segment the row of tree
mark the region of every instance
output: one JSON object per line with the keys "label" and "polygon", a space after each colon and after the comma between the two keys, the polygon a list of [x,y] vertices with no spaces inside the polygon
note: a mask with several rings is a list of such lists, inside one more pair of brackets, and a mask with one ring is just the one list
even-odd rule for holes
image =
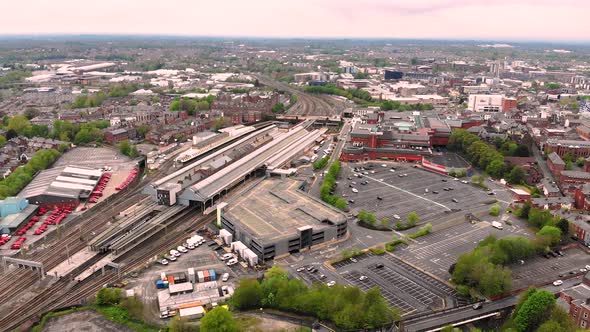
{"label": "row of tree", "polygon": [[392,110],[401,111],[399,112],[406,111],[418,110],[416,111],[433,110],[433,105],[428,103],[406,104],[402,104],[397,101],[383,101],[380,105],[380,109],[385,111]]}
{"label": "row of tree", "polygon": [[0,199],[3,199],[9,196],[14,196],[28,184],[33,178],[36,173],[49,167],[60,155],[59,151],[52,149],[38,150],[33,157],[24,165],[17,168],[7,177],[0,181]]}
{"label": "row of tree", "polygon": [[215,99],[214,95],[210,95],[203,98],[198,99],[186,98],[178,98],[174,99],[170,105],[170,111],[186,111],[190,116],[194,115],[197,111],[210,110],[211,104]]}
{"label": "row of tree", "polygon": [[328,84],[324,86],[306,86],[304,90],[306,93],[336,95],[340,96],[345,97],[357,103],[364,103],[371,102],[372,98],[369,92],[361,89],[349,89],[347,90],[339,88],[332,84]]}
{"label": "row of tree", "polygon": [[553,216],[549,210],[542,209],[533,207],[530,202],[525,202],[520,208],[515,211],[516,216],[526,220],[529,224],[537,229],[542,229],[546,227],[553,227],[559,230],[561,235],[565,237],[569,235],[569,224],[568,220],[559,216]]}
{"label": "row of tree", "polygon": [[522,168],[518,166],[513,166],[505,162],[503,154],[498,151],[493,145],[490,145],[483,141],[476,135],[470,133],[466,130],[462,129],[454,129],[450,137],[448,146],[449,150],[459,151],[465,154],[473,164],[477,166],[494,178],[503,178],[511,184],[520,184],[524,182],[525,174]]}
{"label": "row of tree", "polygon": [[299,279],[290,279],[286,271],[275,265],[266,272],[262,282],[254,279],[242,279],[231,301],[234,306],[240,309],[255,309],[264,307],[314,316],[322,320],[328,320],[334,322],[340,329],[370,329],[388,325],[400,317],[397,310],[389,307],[378,288],[373,288],[364,293],[358,287],[346,287],[338,285],[332,287],[328,287],[322,283],[316,283],[311,288],[307,286]]}
{"label": "row of tree", "polygon": [[505,324],[503,328],[504,331],[510,331],[525,332],[529,331],[544,332],[572,332],[577,331],[567,312],[556,305],[556,300],[554,294],[548,291],[530,288],[521,296],[510,318]]}
{"label": "row of tree", "polygon": [[101,106],[103,102],[108,98],[107,94],[103,92],[99,92],[92,94],[83,94],[77,97],[71,105],[71,108],[77,109],[80,108],[84,108],[97,107]]}
{"label": "row of tree", "polygon": [[6,139],[10,139],[19,136],[34,137],[51,138],[73,143],[78,144],[86,144],[92,142],[102,142],[104,138],[102,129],[108,128],[110,124],[108,120],[99,120],[80,124],[76,124],[69,121],[59,120],[55,120],[52,125],[52,129],[45,125],[33,125],[25,115],[16,115],[15,117],[3,117],[3,126],[6,131]]}
{"label": "row of tree", "polygon": [[332,194],[334,189],[336,186],[336,182],[341,170],[341,165],[340,161],[336,161],[330,165],[328,171],[324,177],[324,181],[320,189],[320,198],[325,202],[341,210],[347,209],[348,205],[344,199],[336,195]]}
{"label": "row of tree", "polygon": [[[485,296],[497,295],[509,290],[511,286],[511,272],[506,266],[529,257],[547,252],[549,248],[558,244],[562,237],[562,229],[553,225],[551,221],[541,226],[534,239],[516,236],[497,239],[493,236],[489,236],[478,244],[474,250],[459,257],[456,264],[451,268],[454,282],[459,285],[458,290],[464,294],[468,294],[470,289],[474,290]],[[538,212],[531,211],[529,215],[534,215]]]}

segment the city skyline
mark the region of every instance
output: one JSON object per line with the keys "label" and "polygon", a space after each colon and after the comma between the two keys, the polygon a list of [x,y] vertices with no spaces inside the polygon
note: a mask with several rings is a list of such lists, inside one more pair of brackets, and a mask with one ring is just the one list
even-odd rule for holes
{"label": "city skyline", "polygon": [[4,9],[6,13],[16,13],[5,17],[0,25],[0,35],[60,34],[131,34],[228,37],[305,38],[464,39],[520,41],[590,41],[584,26],[585,14],[590,8],[590,3],[582,0],[562,0],[482,1],[418,0],[413,2],[376,0],[372,1],[330,0],[317,3],[310,0],[277,3],[267,0],[252,2],[226,1],[211,3],[195,3],[185,0],[176,0],[165,2],[129,0],[125,2],[110,0],[90,4],[69,0],[60,0],[39,3],[34,0],[6,3]]}

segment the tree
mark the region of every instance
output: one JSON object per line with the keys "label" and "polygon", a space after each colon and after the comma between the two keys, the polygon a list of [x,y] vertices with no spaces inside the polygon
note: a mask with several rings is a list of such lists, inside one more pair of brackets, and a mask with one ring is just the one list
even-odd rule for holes
{"label": "tree", "polygon": [[283,103],[276,103],[272,108],[272,112],[274,113],[278,113],[283,112],[285,108]]}
{"label": "tree", "polygon": [[138,133],[140,137],[145,137],[145,136],[151,129],[151,127],[150,126],[146,124],[139,125],[141,126],[136,127],[137,133]]}
{"label": "tree", "polygon": [[187,320],[178,315],[174,317],[173,317],[169,324],[168,328],[170,332],[191,332],[196,331],[196,329],[189,325]]}
{"label": "tree", "polygon": [[237,332],[240,330],[238,325],[231,313],[227,309],[218,306],[209,312],[201,319],[200,332]]}
{"label": "tree", "polygon": [[239,287],[235,291],[232,301],[235,306],[240,309],[259,308],[263,294],[261,285],[257,280],[253,279],[242,279],[239,284]]}
{"label": "tree", "polygon": [[0,136],[0,147],[2,147],[6,144],[7,140],[6,137],[5,137],[1,135]]}
{"label": "tree", "polygon": [[549,246],[553,246],[559,243],[561,238],[561,230],[557,227],[546,225],[540,230],[538,231],[536,235],[541,238],[545,240],[543,241]]}
{"label": "tree", "polygon": [[517,166],[514,166],[510,172],[507,177],[507,181],[512,184],[520,184],[524,182],[526,176],[524,171],[521,167]]}
{"label": "tree", "polygon": [[499,216],[499,215],[501,212],[501,206],[498,204],[493,204],[489,209],[489,214],[492,216]]}
{"label": "tree", "polygon": [[416,225],[419,221],[420,220],[418,214],[414,211],[413,211],[409,213],[406,218],[409,225]]}
{"label": "tree", "polygon": [[538,290],[530,295],[515,314],[514,319],[514,323],[517,331],[521,332],[532,331],[542,324],[553,307],[555,303],[555,296],[550,292],[543,290]]}
{"label": "tree", "polygon": [[29,127],[30,126],[30,122],[29,121],[25,115],[15,115],[15,116],[11,118],[8,122],[8,127],[7,125],[8,130],[12,130],[19,134],[19,135],[24,133],[25,128]]}
{"label": "tree", "polygon": [[120,303],[123,298],[123,291],[118,288],[103,288],[98,291],[96,298],[96,303],[99,305],[115,305]]}
{"label": "tree", "polygon": [[130,315],[136,319],[141,320],[143,317],[143,313],[144,307],[143,302],[139,299],[137,297],[133,296],[134,297],[129,297],[125,299],[121,302],[121,307],[123,307]]}
{"label": "tree", "polygon": [[562,236],[567,236],[569,233],[569,222],[568,220],[564,218],[560,218],[556,223],[555,226],[558,227],[561,231]]}
{"label": "tree", "polygon": [[40,112],[39,110],[35,108],[30,107],[25,110],[24,115],[26,118],[30,120],[36,117],[40,114]]}

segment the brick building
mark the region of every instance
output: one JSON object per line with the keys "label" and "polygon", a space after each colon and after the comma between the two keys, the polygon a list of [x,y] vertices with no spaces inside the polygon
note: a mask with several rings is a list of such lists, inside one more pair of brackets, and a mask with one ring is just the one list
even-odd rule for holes
{"label": "brick building", "polygon": [[560,292],[557,304],[569,313],[571,319],[574,321],[575,325],[583,329],[587,329],[589,327],[590,319],[590,271],[583,278],[581,284],[565,289]]}
{"label": "brick building", "polygon": [[230,94],[223,94],[218,96],[211,106],[211,110],[223,112],[224,116],[231,118],[233,124],[247,123],[261,121],[265,116],[272,115],[272,107],[279,102],[279,95],[274,92],[256,95],[246,94],[237,96]]}
{"label": "brick building", "polygon": [[548,155],[547,161],[547,165],[549,169],[554,176],[559,177],[562,171],[564,171],[565,167],[565,163],[560,157],[557,153],[553,152]]}
{"label": "brick building", "polygon": [[585,157],[590,157],[590,141],[576,140],[564,140],[550,139],[546,142],[544,147],[545,151],[554,152],[558,154],[562,159],[567,153],[571,154],[574,158]]}

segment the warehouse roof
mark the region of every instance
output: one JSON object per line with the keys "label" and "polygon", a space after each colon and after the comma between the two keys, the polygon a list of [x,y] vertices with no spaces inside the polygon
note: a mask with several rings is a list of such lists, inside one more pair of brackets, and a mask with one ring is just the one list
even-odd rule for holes
{"label": "warehouse roof", "polygon": [[91,192],[97,184],[102,175],[102,171],[95,169],[85,167],[71,166],[60,167],[44,170],[39,173],[19,194],[19,196],[28,198],[43,195],[47,195],[70,198],[78,198],[82,195]]}
{"label": "warehouse roof", "polygon": [[308,226],[312,227],[334,225],[346,222],[346,217],[341,212],[306,194],[298,189],[302,182],[296,180],[275,178],[268,178],[257,185],[246,193],[230,203],[224,214],[224,218],[242,224],[250,234],[264,241],[291,236],[297,233],[298,228]]}

